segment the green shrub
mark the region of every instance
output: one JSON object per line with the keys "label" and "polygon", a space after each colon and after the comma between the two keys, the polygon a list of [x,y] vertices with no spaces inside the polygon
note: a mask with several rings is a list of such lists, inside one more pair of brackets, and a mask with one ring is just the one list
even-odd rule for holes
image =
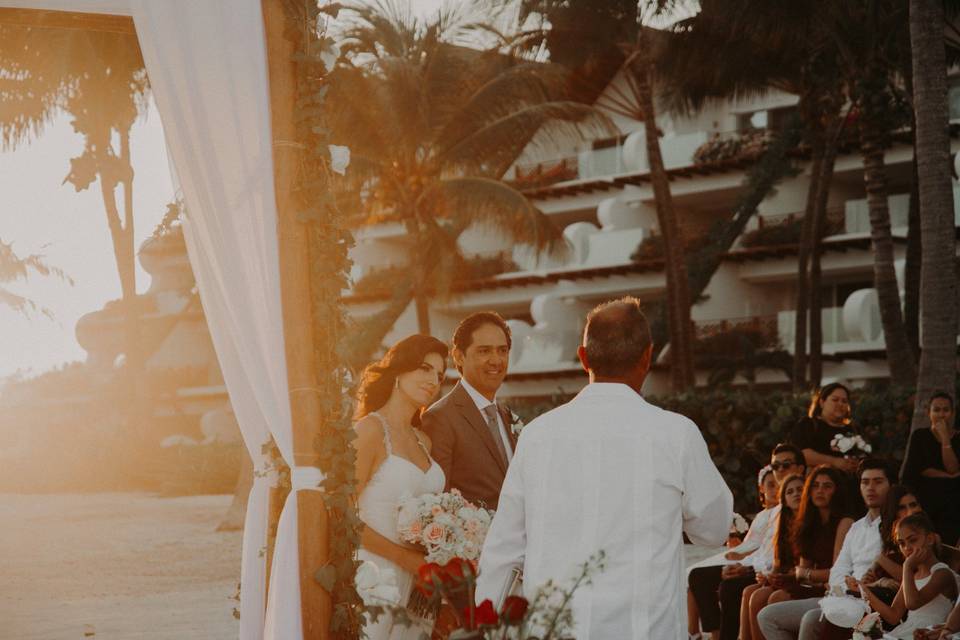
{"label": "green shrub", "polygon": [[[686,416],[698,425],[707,443],[710,454],[734,495],[737,513],[752,514],[759,510],[756,481],[758,471],[769,462],[770,453],[776,444],[785,441],[794,425],[806,414],[809,395],[778,391],[764,393],[739,389],[702,389],[678,395],[647,397],[651,403]],[[903,458],[912,410],[912,394],[890,389],[887,385],[854,390],[852,396],[854,424],[860,427],[874,449],[874,455],[892,462],[897,469]],[[527,422],[571,397],[559,395],[550,398],[518,399],[508,402],[511,409]]]}

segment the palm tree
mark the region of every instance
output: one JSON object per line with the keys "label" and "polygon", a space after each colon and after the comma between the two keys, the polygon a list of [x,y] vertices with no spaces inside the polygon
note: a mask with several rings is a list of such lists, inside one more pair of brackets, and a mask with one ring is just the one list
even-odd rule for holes
{"label": "palm tree", "polygon": [[822,20],[822,27],[835,44],[845,82],[846,98],[858,108],[858,129],[874,257],[874,285],[877,291],[888,362],[892,383],[903,388],[910,388],[916,383],[916,361],[907,336],[894,264],[894,252],[889,213],[885,152],[890,132],[905,123],[902,110],[905,99],[898,82],[896,61],[905,54],[899,35],[906,24],[906,5],[894,0],[858,0],[853,2],[832,3],[824,10],[821,4],[817,20]]}
{"label": "palm tree", "polygon": [[449,295],[456,275],[467,269],[456,239],[473,224],[486,225],[509,236],[513,242],[528,244],[541,251],[562,248],[559,230],[518,191],[500,179],[522,151],[537,148],[546,150],[573,139],[605,134],[613,129],[609,120],[588,106],[568,100],[564,95],[566,76],[559,66],[528,61],[498,50],[480,51],[456,45],[453,41],[464,22],[456,14],[443,14],[428,24],[383,7],[354,8],[354,21],[344,34],[343,49],[348,59],[329,76],[328,120],[333,141],[351,148],[351,163],[338,195],[341,205],[354,207],[369,216],[393,218],[404,225],[412,246],[407,268],[384,276],[383,288],[393,291],[393,300],[359,332],[364,338],[353,353],[353,362],[362,362],[374,350],[399,315],[414,300],[420,332],[429,333],[428,299]]}
{"label": "palm tree", "polygon": [[48,309],[39,306],[33,300],[15,293],[2,285],[20,280],[27,280],[31,273],[43,276],[56,276],[72,284],[72,280],[61,270],[48,264],[42,255],[36,254],[21,256],[14,251],[13,245],[0,241],[0,304],[9,307],[18,312],[28,314],[36,312],[52,318],[52,312]]}
{"label": "palm tree", "polygon": [[[803,21],[784,15],[783,8],[750,0],[717,2],[702,1],[698,15],[676,24],[659,59],[659,75],[663,78],[664,100],[673,111],[684,114],[700,109],[711,99],[749,98],[776,90],[799,95],[798,119],[784,128],[748,173],[748,179],[733,217],[708,234],[712,241],[692,258],[692,290],[694,298],[700,296],[720,262],[720,258],[741,232],[763,198],[767,196],[778,181],[796,171],[787,156],[801,140],[801,132],[811,150],[809,194],[799,243],[793,383],[799,390],[807,385],[807,327],[810,317],[810,377],[819,378],[820,325],[819,306],[819,248],[841,123],[840,113],[839,80],[835,71],[835,55],[825,46],[812,46]],[[776,21],[790,17],[790,31],[776,30]]]}
{"label": "palm tree", "polygon": [[[788,63],[773,73],[775,78],[791,77],[800,81],[797,92],[801,97],[801,112],[816,113],[820,98],[840,89],[839,100],[853,106],[860,140],[874,249],[874,280],[878,294],[892,382],[903,387],[912,385],[915,378],[914,360],[906,335],[893,263],[893,246],[890,228],[884,160],[886,134],[899,125],[896,116],[905,99],[897,77],[897,61],[903,56],[903,28],[907,20],[901,4],[890,0],[869,0],[824,4],[809,2],[774,3],[747,1],[702,4],[701,16],[709,12],[721,27],[715,27],[729,40],[761,45],[754,61],[733,57],[743,63],[742,75],[753,83],[731,92],[734,96],[757,90],[756,80],[763,68],[778,66],[773,61]],[[804,301],[809,301],[813,286],[799,292],[797,353],[803,355],[806,343]],[[805,116],[809,132],[825,130],[821,119]],[[819,192],[825,196],[826,185],[811,185],[810,198]],[[817,239],[811,228],[806,235],[808,251]],[[805,372],[807,364],[798,358],[797,373]],[[812,177],[822,181],[822,165]],[[827,92],[813,91],[819,81]],[[804,376],[796,375],[794,384],[801,384]],[[808,281],[802,276],[801,287]]]}
{"label": "palm tree", "polygon": [[955,388],[957,331],[958,323],[953,194],[949,167],[950,145],[948,129],[949,113],[947,99],[947,68],[944,42],[945,20],[943,3],[939,0],[911,0],[909,18],[913,71],[913,103],[915,119],[915,150],[923,257],[921,272],[921,295],[922,341],[913,428],[924,426],[928,398],[935,390],[942,389],[952,394]]}
{"label": "palm tree", "polygon": [[[84,149],[80,156],[70,159],[70,170],[65,179],[78,190],[85,190],[98,180],[111,236],[126,315],[126,370],[134,375],[125,376],[136,398],[136,374],[141,366],[135,298],[136,294],[133,201],[133,171],[130,154],[130,131],[137,115],[145,109],[148,85],[139,45],[132,29],[94,30],[26,26],[4,23],[0,13],[0,133],[3,149],[14,149],[41,134],[45,126],[61,113],[71,114],[74,130],[84,137]],[[118,205],[116,191],[120,186],[122,205]]]}
{"label": "palm tree", "polygon": [[683,235],[673,203],[659,140],[662,134],[656,123],[656,106],[654,98],[659,77],[656,71],[657,51],[661,34],[647,26],[652,19],[678,3],[667,0],[648,1],[624,0],[522,0],[518,19],[523,23],[532,15],[539,15],[547,24],[540,39],[526,34],[527,46],[546,46],[553,60],[577,70],[575,76],[589,84],[591,70],[617,59],[627,85],[625,91],[614,87],[596,102],[599,108],[643,123],[650,178],[664,250],[664,266],[666,278],[666,299],[664,304],[669,328],[671,387],[678,392],[695,384],[690,284]]}

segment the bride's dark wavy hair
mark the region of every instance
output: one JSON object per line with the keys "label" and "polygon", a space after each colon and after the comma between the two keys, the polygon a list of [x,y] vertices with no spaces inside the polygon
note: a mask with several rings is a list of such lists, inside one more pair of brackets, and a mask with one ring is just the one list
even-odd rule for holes
{"label": "bride's dark wavy hair", "polygon": [[358,420],[384,406],[390,397],[399,375],[416,370],[422,365],[427,355],[433,353],[440,355],[446,361],[448,354],[448,346],[435,337],[419,334],[414,334],[395,343],[378,362],[372,363],[364,369],[357,393],[357,407],[354,418]]}

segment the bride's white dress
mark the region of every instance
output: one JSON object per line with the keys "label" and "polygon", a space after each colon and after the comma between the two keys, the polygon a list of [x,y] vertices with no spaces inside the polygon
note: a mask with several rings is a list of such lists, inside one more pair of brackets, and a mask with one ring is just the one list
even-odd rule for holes
{"label": "bride's white dress", "polygon": [[[439,465],[431,457],[429,469],[425,472],[412,462],[393,453],[389,432],[385,419],[377,412],[369,414],[381,422],[387,456],[378,468],[358,499],[359,517],[367,526],[394,542],[401,543],[397,530],[400,501],[402,497],[442,492],[445,485],[445,475]],[[419,624],[409,627],[395,623],[391,615],[384,615],[379,617],[376,623],[364,625],[364,631],[368,640],[418,640],[423,633],[430,634],[432,622],[423,621]],[[374,562],[381,571],[391,569],[396,575],[402,606],[406,604],[413,587],[414,576],[387,559],[361,548],[358,552],[358,560]],[[426,447],[420,442],[421,446],[429,457]]]}

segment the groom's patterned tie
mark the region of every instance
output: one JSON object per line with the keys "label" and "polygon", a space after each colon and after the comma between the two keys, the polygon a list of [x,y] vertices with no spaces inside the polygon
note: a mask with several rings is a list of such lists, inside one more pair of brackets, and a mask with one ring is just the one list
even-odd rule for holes
{"label": "groom's patterned tie", "polygon": [[488,428],[498,449],[502,461],[505,465],[507,462],[507,457],[505,447],[500,432],[499,423],[497,417],[498,410],[496,404],[490,404],[483,409]]}

